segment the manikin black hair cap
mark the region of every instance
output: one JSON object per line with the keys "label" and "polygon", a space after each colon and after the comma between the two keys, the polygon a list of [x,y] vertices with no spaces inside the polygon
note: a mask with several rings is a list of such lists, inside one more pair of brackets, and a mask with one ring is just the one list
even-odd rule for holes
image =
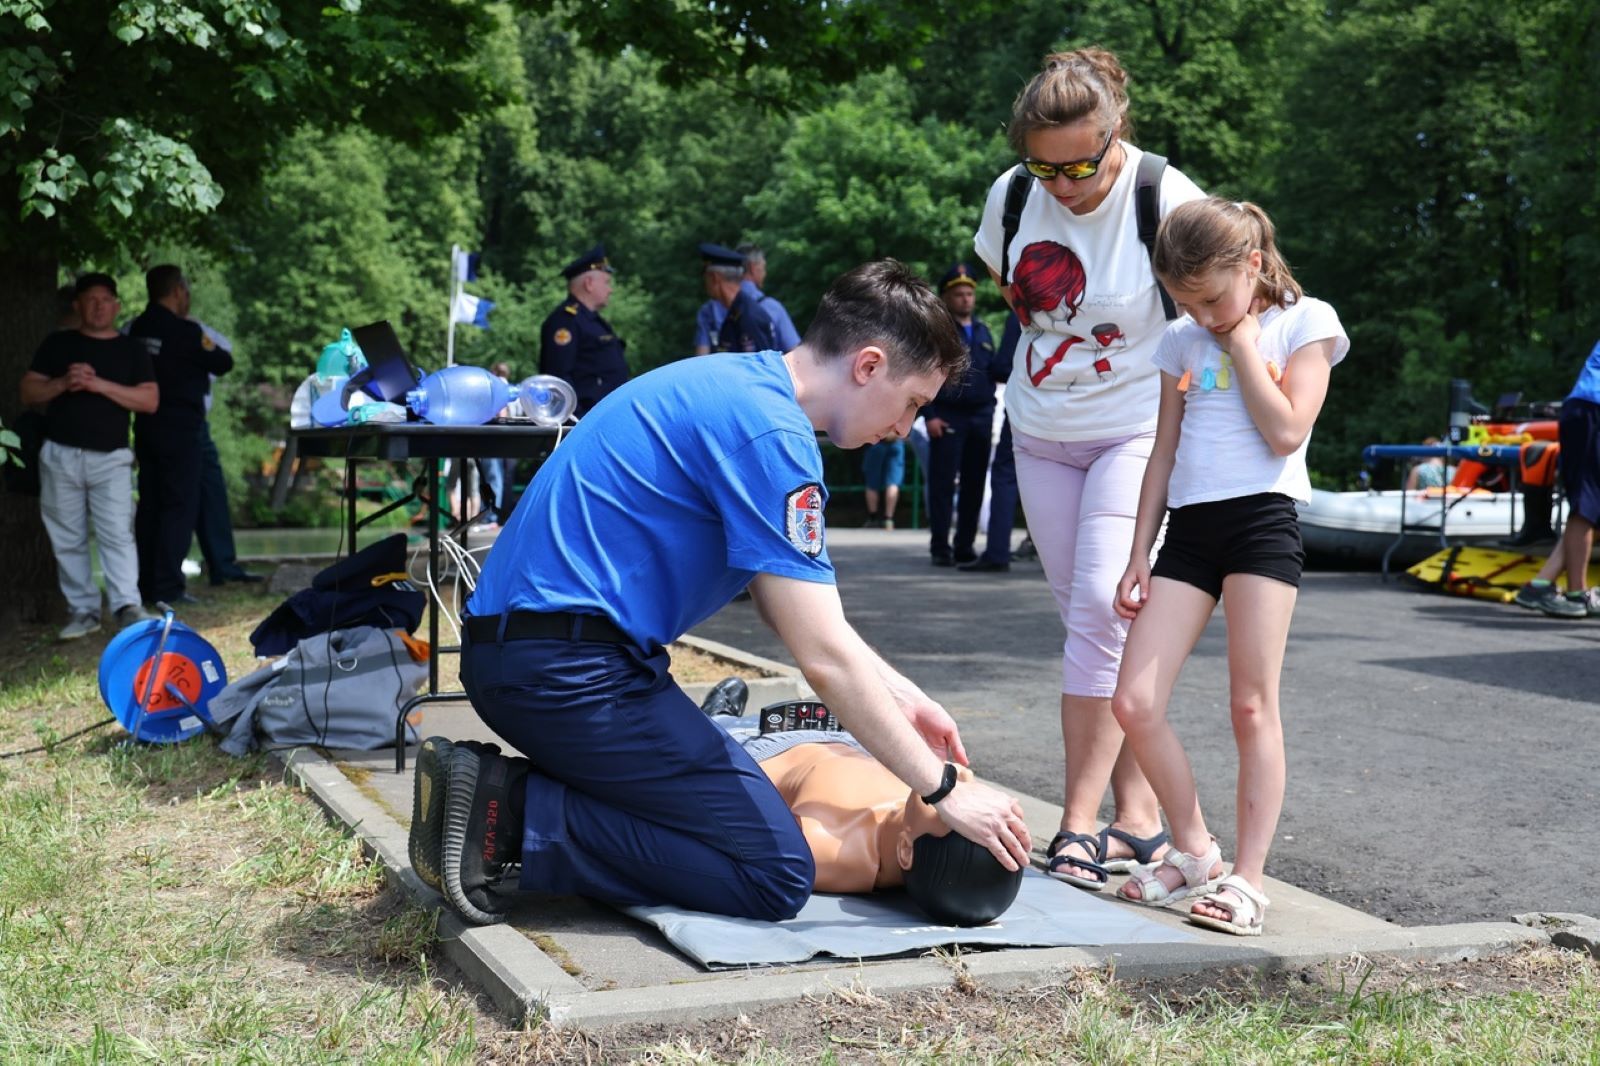
{"label": "manikin black hair cap", "polygon": [[965,926],[978,926],[993,921],[1008,909],[1019,891],[1023,870],[1007,871],[988,850],[953,831],[941,837],[925,833],[913,842],[913,866],[905,873],[905,887],[912,900],[932,919],[942,924]]}

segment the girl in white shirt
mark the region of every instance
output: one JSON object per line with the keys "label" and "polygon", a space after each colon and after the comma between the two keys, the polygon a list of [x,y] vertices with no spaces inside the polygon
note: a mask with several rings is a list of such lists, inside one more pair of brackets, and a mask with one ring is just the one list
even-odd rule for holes
{"label": "girl in white shirt", "polygon": [[[1130,561],[1117,589],[1116,610],[1131,622],[1112,710],[1167,816],[1172,845],[1159,863],[1138,868],[1121,893],[1134,902],[1162,905],[1215,888],[1190,906],[1190,921],[1239,935],[1259,935],[1268,901],[1263,891],[1264,864],[1281,809],[1285,780],[1285,758],[1279,710],[1279,679],[1304,556],[1294,503],[1311,497],[1304,453],[1333,368],[1348,351],[1348,340],[1332,307],[1304,295],[1275,246],[1273,225],[1256,205],[1208,198],[1179,206],[1163,222],[1154,248],[1154,268],[1185,317],[1169,325],[1152,359],[1162,376],[1155,444],[1144,476]],[[1165,715],[1173,686],[1220,598],[1224,605],[1228,637],[1232,726],[1240,754],[1236,856],[1231,875],[1221,879],[1221,853],[1200,811],[1191,766]],[[1148,561],[1164,516],[1167,534],[1154,566]]]}

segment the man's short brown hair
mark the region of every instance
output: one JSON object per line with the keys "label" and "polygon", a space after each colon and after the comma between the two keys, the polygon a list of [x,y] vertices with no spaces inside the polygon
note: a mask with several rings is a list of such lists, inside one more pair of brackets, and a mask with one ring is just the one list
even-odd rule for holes
{"label": "man's short brown hair", "polygon": [[910,375],[942,371],[949,379],[961,375],[968,365],[968,352],[949,310],[932,288],[902,262],[888,258],[868,262],[836,278],[824,295],[804,337],[804,343],[822,360],[839,358],[871,345],[883,348],[888,355],[890,376],[898,380]]}

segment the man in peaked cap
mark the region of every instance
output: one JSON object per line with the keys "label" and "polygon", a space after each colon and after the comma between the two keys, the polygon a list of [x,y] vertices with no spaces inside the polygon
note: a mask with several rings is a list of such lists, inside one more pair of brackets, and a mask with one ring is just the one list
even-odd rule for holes
{"label": "man in peaked cap", "polygon": [[[991,376],[995,355],[994,338],[984,323],[973,316],[977,279],[968,263],[955,263],[944,273],[939,284],[940,296],[955,319],[968,348],[970,361],[964,376],[949,380],[923,412],[929,439],[928,498],[932,561],[937,567],[976,561],[974,546],[989,461],[995,403],[995,383]],[[960,482],[959,514],[955,515],[954,548],[950,540],[958,474]]]}
{"label": "man in peaked cap", "polygon": [[703,276],[707,295],[727,309],[718,334],[716,350],[730,352],[786,351],[774,320],[757,295],[744,287],[745,257],[739,251],[711,243],[702,243],[697,247],[704,265]]}
{"label": "man in peaked cap", "polygon": [[599,313],[610,300],[613,268],[609,265],[604,245],[599,243],[566,266],[561,272],[568,284],[568,296],[542,323],[539,373],[555,375],[572,385],[578,397],[577,414],[580,418],[630,377],[623,342]]}

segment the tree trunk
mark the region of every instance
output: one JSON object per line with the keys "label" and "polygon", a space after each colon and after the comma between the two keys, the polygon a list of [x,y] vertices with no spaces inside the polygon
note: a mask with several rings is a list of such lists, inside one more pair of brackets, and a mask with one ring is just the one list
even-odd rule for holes
{"label": "tree trunk", "polygon": [[[56,324],[55,292],[58,264],[54,257],[12,251],[0,253],[0,416],[9,427],[21,411],[19,384],[36,348]],[[40,517],[39,501],[35,497],[10,493],[0,483],[0,547],[8,580],[0,602],[0,636],[13,631],[19,624],[45,622],[61,617],[64,608],[57,581],[54,557]]]}

